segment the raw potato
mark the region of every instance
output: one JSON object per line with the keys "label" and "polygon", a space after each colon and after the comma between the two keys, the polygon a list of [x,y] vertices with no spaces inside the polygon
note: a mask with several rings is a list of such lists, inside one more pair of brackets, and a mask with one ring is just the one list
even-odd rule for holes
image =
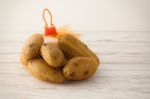
{"label": "raw potato", "polygon": [[27,67],[29,71],[30,71],[32,75],[40,79],[41,80],[49,81],[51,82],[58,83],[62,83],[66,81],[66,79],[63,74],[63,71],[59,68],[54,68],[50,66],[42,59],[37,59],[33,60],[30,60],[28,64],[28,67]]}
{"label": "raw potato", "polygon": [[31,73],[31,74],[39,79],[56,83],[62,83],[66,81],[67,80],[83,80],[88,78],[92,76],[96,71],[100,62],[97,56],[81,41],[72,35],[70,34],[59,34],[58,37],[58,42],[52,43],[53,42],[45,43],[44,45],[44,39],[42,34],[34,34],[26,41],[22,49],[21,56],[21,63],[26,66],[26,67]]}
{"label": "raw potato", "polygon": [[52,66],[53,67],[59,67],[64,65],[65,61],[64,55],[63,54],[59,48],[58,47],[57,43],[45,43],[47,44],[43,44],[41,48],[41,52],[42,56],[47,63],[47,64]]}
{"label": "raw potato", "polygon": [[41,57],[40,54],[41,45],[44,43],[43,35],[41,34],[34,34],[30,37],[29,37],[23,46],[21,54],[20,60],[23,65],[27,66],[29,60],[35,57]]}
{"label": "raw potato", "polygon": [[61,50],[64,54],[65,58],[69,59],[68,60],[72,58],[81,56],[86,57],[91,57],[95,59],[98,65],[100,63],[98,57],[94,54],[96,53],[94,53],[81,41],[74,36],[70,34],[60,34],[58,37],[58,43]]}
{"label": "raw potato", "polygon": [[95,59],[88,57],[78,57],[70,59],[66,65],[63,70],[65,77],[71,80],[81,80],[86,79],[93,75],[96,71],[98,66],[98,64],[97,64]]}

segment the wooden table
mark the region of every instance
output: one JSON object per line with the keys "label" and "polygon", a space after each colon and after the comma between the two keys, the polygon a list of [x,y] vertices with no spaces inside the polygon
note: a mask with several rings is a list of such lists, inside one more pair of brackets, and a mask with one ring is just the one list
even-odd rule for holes
{"label": "wooden table", "polygon": [[85,31],[81,31],[81,39],[97,54],[101,61],[100,67],[99,68],[94,76],[87,80],[83,81],[74,82],[70,82],[62,84],[56,84],[44,82],[37,79],[30,75],[30,73],[20,64],[19,59],[19,55],[22,45],[28,36],[36,31],[5,31],[0,33],[0,92],[0,98],[3,99],[62,99],[150,99],[150,32],[113,32]]}

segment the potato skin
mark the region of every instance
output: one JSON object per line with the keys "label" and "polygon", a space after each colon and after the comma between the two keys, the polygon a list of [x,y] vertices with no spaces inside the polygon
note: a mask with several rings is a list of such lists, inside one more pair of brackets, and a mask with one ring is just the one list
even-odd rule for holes
{"label": "potato skin", "polygon": [[90,77],[96,72],[98,65],[95,59],[88,57],[77,57],[70,59],[66,65],[65,66],[63,70],[65,77],[71,80],[81,80],[86,79]]}
{"label": "potato skin", "polygon": [[59,34],[58,37],[58,43],[59,47],[64,54],[65,58],[69,59],[68,60],[75,57],[81,57],[79,56],[86,57],[90,57],[94,58],[97,62],[98,65],[100,63],[99,59],[95,54],[95,53],[88,48],[86,44],[85,44],[77,38],[74,36],[70,34],[65,33],[63,34]]}
{"label": "potato skin", "polygon": [[35,57],[40,57],[40,50],[41,46],[44,42],[44,39],[42,34],[34,34],[30,36],[24,44],[21,52],[20,59],[21,63],[26,66],[27,66],[29,60]]}
{"label": "potato skin", "polygon": [[63,54],[59,48],[56,42],[54,43],[47,43],[43,44],[41,48],[41,52],[42,56],[47,63],[49,65],[53,67],[60,67],[64,65],[65,61],[64,55]]}
{"label": "potato skin", "polygon": [[87,79],[93,75],[96,71],[98,67],[100,62],[98,57],[96,56],[94,52],[93,52],[81,41],[72,35],[70,34],[62,34],[58,35],[58,42],[53,42],[45,43],[44,45],[44,38],[42,34],[34,34],[30,37],[29,37],[23,46],[20,59],[21,63],[26,66],[27,70],[29,70],[31,74],[41,80],[48,81],[55,83],[63,83],[68,80],[82,80]]}
{"label": "potato skin", "polygon": [[31,74],[41,80],[48,81],[55,83],[62,83],[66,81],[66,79],[63,74],[63,70],[60,68],[54,68],[50,66],[42,59],[34,59],[29,61],[27,69],[29,70]]}

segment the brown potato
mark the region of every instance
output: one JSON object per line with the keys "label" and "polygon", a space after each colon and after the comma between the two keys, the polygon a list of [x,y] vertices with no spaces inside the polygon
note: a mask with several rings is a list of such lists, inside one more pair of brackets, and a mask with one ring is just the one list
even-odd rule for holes
{"label": "brown potato", "polygon": [[96,72],[98,65],[95,59],[88,57],[76,57],[71,59],[70,59],[66,65],[63,70],[65,77],[71,80],[81,80],[86,79],[90,77]]}
{"label": "brown potato", "polygon": [[49,65],[53,67],[59,67],[64,65],[65,61],[64,55],[63,54],[59,48],[58,47],[57,43],[47,43],[43,44],[41,48],[41,52],[42,56],[47,63]]}
{"label": "brown potato", "polygon": [[70,34],[59,34],[58,37],[58,41],[59,47],[64,54],[65,58],[69,59],[68,60],[72,58],[81,56],[86,57],[90,57],[94,58],[97,62],[97,64],[101,63],[99,62],[99,58],[95,55],[95,53],[90,50],[84,43],[74,36]]}
{"label": "brown potato", "polygon": [[29,61],[27,69],[31,72],[31,74],[41,80],[49,81],[51,82],[58,83],[62,83],[66,81],[66,79],[63,74],[63,70],[59,68],[54,68],[50,66],[42,59],[34,59],[36,60],[31,60]]}
{"label": "brown potato", "polygon": [[23,65],[27,66],[29,60],[35,57],[41,57],[40,54],[41,45],[44,43],[43,35],[41,34],[34,34],[30,37],[29,37],[23,46],[21,53],[21,55],[20,60]]}

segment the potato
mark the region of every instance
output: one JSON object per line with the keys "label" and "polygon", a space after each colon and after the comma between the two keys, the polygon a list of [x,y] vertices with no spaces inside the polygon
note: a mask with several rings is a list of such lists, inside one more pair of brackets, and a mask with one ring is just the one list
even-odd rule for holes
{"label": "potato", "polygon": [[64,55],[63,54],[59,48],[58,47],[57,43],[47,43],[43,44],[41,48],[41,52],[42,56],[47,63],[49,65],[53,67],[59,67],[64,65],[65,61]]}
{"label": "potato", "polygon": [[95,59],[88,57],[76,57],[71,59],[70,59],[66,65],[63,70],[63,72],[66,78],[70,79],[71,80],[81,80],[86,79],[90,77],[96,72],[98,65]]}
{"label": "potato", "polygon": [[63,74],[63,70],[60,68],[54,68],[50,66],[42,59],[34,59],[29,61],[27,69],[31,72],[31,74],[41,80],[48,81],[55,83],[62,83],[66,81],[66,79]]}
{"label": "potato", "polygon": [[58,41],[59,47],[64,54],[65,58],[69,59],[68,60],[72,58],[81,56],[86,57],[90,57],[94,58],[97,62],[98,65],[100,63],[98,58],[95,54],[95,53],[90,50],[85,44],[74,36],[70,34],[59,34],[58,37]]}
{"label": "potato", "polygon": [[27,66],[29,60],[35,57],[41,57],[40,54],[41,45],[44,43],[43,35],[41,34],[34,34],[30,37],[29,37],[23,46],[21,53],[21,55],[20,60],[23,65]]}

